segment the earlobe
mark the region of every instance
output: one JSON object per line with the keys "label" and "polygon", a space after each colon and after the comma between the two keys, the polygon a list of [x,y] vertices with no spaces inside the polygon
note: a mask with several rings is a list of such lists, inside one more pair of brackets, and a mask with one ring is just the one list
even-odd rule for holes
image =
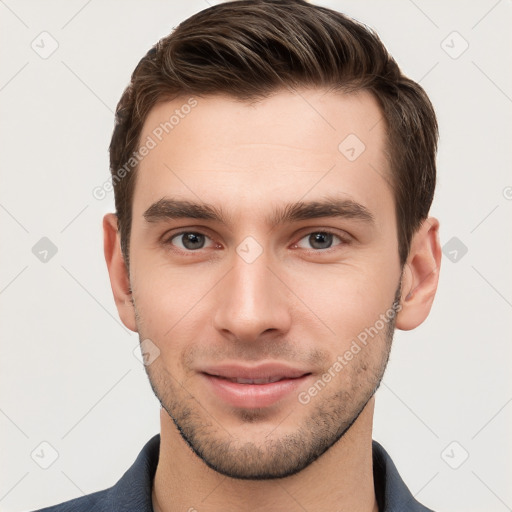
{"label": "earlobe", "polygon": [[412,238],[409,255],[403,271],[402,282],[401,309],[396,320],[396,328],[403,330],[411,330],[420,325],[428,316],[437,290],[442,253],[439,238],[439,221],[435,218],[429,216]]}
{"label": "earlobe", "polygon": [[130,282],[128,273],[121,249],[118,227],[117,216],[112,213],[107,213],[103,219],[104,253],[114,298],[119,315],[124,325],[132,331],[137,332],[134,307],[132,301],[132,295],[130,287]]}

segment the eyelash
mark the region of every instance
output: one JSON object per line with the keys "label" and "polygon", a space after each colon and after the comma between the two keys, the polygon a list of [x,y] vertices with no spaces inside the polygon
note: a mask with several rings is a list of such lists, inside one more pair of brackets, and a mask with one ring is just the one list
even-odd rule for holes
{"label": "eyelash", "polygon": [[[348,235],[345,237],[329,229],[318,229],[307,232],[298,241],[293,244],[292,249],[300,249],[297,244],[305,238],[311,235],[320,233],[333,236],[339,239],[341,243],[325,249],[303,249],[308,252],[318,254],[325,253],[329,253],[338,247],[350,244],[350,241]],[[173,234],[165,239],[164,238],[163,244],[167,246],[173,246],[174,250],[183,254],[192,255],[195,253],[199,253],[203,248],[195,250],[182,249],[174,246],[172,242],[175,238],[185,234],[192,234],[205,236],[211,240],[211,237],[200,231],[188,230],[183,230]]]}

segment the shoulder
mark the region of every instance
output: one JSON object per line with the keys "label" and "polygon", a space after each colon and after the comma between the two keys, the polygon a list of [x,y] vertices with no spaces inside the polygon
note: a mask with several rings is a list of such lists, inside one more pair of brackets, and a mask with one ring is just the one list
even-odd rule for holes
{"label": "shoulder", "polygon": [[375,491],[380,511],[386,512],[397,511],[418,512],[434,512],[417,501],[412,494],[401,477],[397,469],[390,456],[386,451],[377,441],[373,440],[372,446],[373,450],[373,467]]}
{"label": "shoulder", "polygon": [[151,440],[147,442],[134,463],[114,486],[104,490],[96,492],[52,506],[41,509],[33,512],[111,512],[115,510],[122,510],[126,512],[152,512],[151,496],[152,484],[159,456],[160,435],[155,435]]}
{"label": "shoulder", "polygon": [[59,504],[34,511],[35,512],[96,512],[111,511],[110,489],[100,491],[68,501]]}

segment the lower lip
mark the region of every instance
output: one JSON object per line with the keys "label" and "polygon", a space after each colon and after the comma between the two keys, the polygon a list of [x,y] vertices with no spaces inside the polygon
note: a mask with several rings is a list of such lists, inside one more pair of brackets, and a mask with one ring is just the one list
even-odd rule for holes
{"label": "lower lip", "polygon": [[233,406],[247,409],[267,407],[275,403],[281,399],[294,392],[309,376],[309,374],[298,378],[288,379],[284,379],[273,383],[259,384],[243,384],[207,374],[202,374],[209,383],[216,395],[226,402]]}

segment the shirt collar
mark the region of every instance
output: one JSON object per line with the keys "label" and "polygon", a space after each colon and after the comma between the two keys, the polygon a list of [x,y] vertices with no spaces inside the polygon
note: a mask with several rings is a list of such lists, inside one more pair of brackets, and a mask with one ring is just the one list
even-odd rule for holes
{"label": "shirt collar", "polygon": [[397,511],[418,512],[434,512],[418,502],[413,496],[400,476],[396,467],[388,453],[385,450],[377,441],[372,441],[373,457],[373,467],[374,483],[377,501],[380,512],[393,512]]}
{"label": "shirt collar", "polygon": [[[121,512],[153,512],[152,501],[152,485],[159,457],[160,436],[158,433],[145,445],[134,463],[111,490],[109,500],[111,504],[111,509]],[[372,441],[373,455],[373,470],[376,496],[380,512],[396,512],[400,511],[415,512],[433,512],[419,503],[413,496],[400,476],[397,469],[389,455],[378,442]]]}

